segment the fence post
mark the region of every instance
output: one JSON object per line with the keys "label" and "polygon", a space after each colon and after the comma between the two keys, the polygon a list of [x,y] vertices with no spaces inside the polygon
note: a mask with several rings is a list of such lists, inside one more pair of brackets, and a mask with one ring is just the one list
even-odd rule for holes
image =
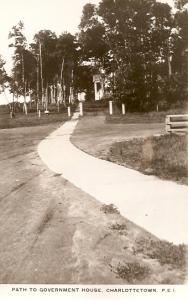
{"label": "fence post", "polygon": [[125,115],[125,105],[126,104],[122,103],[122,114]]}
{"label": "fence post", "polygon": [[80,116],[83,116],[83,102],[79,102],[80,114]]}
{"label": "fence post", "polygon": [[165,126],[166,132],[170,132],[170,127],[171,129],[170,124],[170,117],[168,116],[166,116],[165,122]]}
{"label": "fence post", "polygon": [[71,117],[71,108],[72,107],[68,106],[68,117]]}
{"label": "fence post", "polygon": [[109,114],[112,115],[113,115],[113,105],[112,101],[109,101]]}

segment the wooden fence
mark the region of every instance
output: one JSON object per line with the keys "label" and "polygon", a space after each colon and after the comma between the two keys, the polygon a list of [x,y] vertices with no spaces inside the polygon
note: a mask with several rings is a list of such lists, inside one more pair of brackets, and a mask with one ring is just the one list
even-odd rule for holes
{"label": "wooden fence", "polygon": [[167,114],[165,123],[166,125],[166,132],[184,132],[188,131],[188,114],[183,114],[181,115],[168,115]]}

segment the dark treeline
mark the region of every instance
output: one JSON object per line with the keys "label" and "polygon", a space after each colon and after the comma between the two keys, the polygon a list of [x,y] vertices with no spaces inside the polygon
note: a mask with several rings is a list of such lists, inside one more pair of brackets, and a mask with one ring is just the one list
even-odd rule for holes
{"label": "dark treeline", "polygon": [[185,7],[187,0],[175,0],[176,9],[174,13],[169,5],[153,0],[102,0],[98,5],[88,4],[84,5],[78,33],[74,35],[65,32],[58,36],[50,30],[42,30],[35,34],[32,44],[28,44],[24,34],[24,24],[20,22],[12,28],[9,34],[10,46],[14,48],[13,65],[11,76],[7,76],[4,67],[4,60],[0,58],[0,84],[3,88],[7,82],[16,100],[21,94],[24,98],[24,109],[27,114],[26,97],[30,97],[31,101],[35,102],[38,110],[41,104],[46,110],[49,103],[66,105],[76,99],[78,92],[86,91],[88,100],[93,98],[93,90],[92,75],[100,72],[105,84],[105,98],[112,99],[118,102],[124,102],[129,111],[147,111],[157,109],[164,109],[174,106],[180,106],[185,103],[187,91],[188,35],[188,11]]}

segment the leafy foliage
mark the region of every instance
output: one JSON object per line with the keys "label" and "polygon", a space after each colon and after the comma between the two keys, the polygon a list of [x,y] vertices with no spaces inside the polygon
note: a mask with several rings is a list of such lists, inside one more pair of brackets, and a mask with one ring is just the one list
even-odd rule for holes
{"label": "leafy foliage", "polygon": [[125,102],[128,110],[134,110],[145,111],[155,109],[159,106],[169,106],[175,102],[180,102],[186,99],[186,94],[185,77],[187,73],[185,57],[186,42],[187,36],[187,11],[181,9],[173,16],[169,5],[151,0],[146,0],[142,1],[138,0],[127,1],[117,0],[104,0],[100,2],[98,7],[88,4],[84,6],[83,13],[80,25],[80,33],[79,38],[83,46],[83,59],[92,60],[97,64],[99,69],[103,68],[110,84],[109,89],[115,99],[121,102]]}
{"label": "leafy foliage", "polygon": [[105,204],[103,205],[102,206],[100,210],[106,214],[119,214],[119,212],[117,208],[112,204],[107,205]]}
{"label": "leafy foliage", "polygon": [[1,88],[3,89],[5,84],[8,80],[8,76],[7,75],[4,67],[5,63],[5,62],[1,56],[0,54],[0,88]]}

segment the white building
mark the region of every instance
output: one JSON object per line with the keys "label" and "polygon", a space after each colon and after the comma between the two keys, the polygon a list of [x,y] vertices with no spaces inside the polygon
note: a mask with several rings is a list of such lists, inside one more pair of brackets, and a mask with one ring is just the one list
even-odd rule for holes
{"label": "white building", "polygon": [[94,90],[95,92],[95,100],[97,101],[102,99],[104,95],[104,83],[101,75],[99,74],[95,75],[93,75]]}

